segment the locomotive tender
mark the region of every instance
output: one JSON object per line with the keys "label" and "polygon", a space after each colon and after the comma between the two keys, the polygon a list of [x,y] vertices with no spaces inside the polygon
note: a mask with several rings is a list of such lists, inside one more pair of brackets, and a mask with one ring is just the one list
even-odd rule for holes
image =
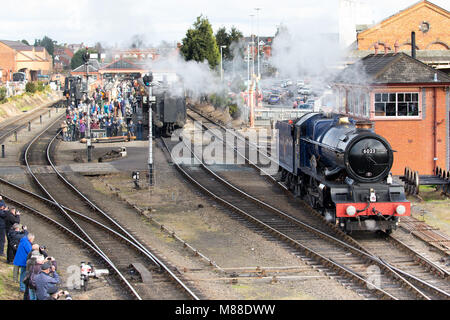
{"label": "locomotive tender", "polygon": [[281,179],[295,195],[304,199],[315,209],[321,212],[327,220],[338,225],[346,232],[357,230],[382,230],[390,234],[398,226],[399,216],[410,216],[410,204],[406,199],[403,186],[392,183],[390,172],[393,162],[393,151],[389,143],[382,137],[374,133],[370,122],[359,122],[340,115],[311,112],[294,121],[278,121],[276,127],[279,131],[279,163],[281,174]]}

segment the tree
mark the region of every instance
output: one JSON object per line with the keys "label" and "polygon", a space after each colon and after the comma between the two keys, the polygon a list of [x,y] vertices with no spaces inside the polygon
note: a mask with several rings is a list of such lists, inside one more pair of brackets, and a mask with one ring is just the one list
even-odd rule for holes
{"label": "tree", "polygon": [[30,46],[29,42],[28,41],[24,39],[25,40],[21,40],[22,43],[27,45]]}
{"label": "tree", "polygon": [[216,41],[219,48],[222,46],[226,46],[226,47],[222,49],[223,57],[224,60],[233,60],[234,56],[232,48],[232,43],[237,43],[243,38],[243,34],[237,29],[233,26],[229,33],[227,32],[225,27],[220,28],[216,33],[215,38],[216,36]]}
{"label": "tree", "polygon": [[36,46],[40,46],[44,47],[51,56],[54,57],[54,53],[55,43],[52,39],[47,36],[44,36],[44,38],[42,40],[36,39],[34,44],[35,48]]}
{"label": "tree", "polygon": [[[74,55],[71,60],[71,69],[73,70],[84,64],[83,57],[82,59],[84,52],[85,54],[86,50],[85,48],[78,50]],[[88,49],[88,52],[91,53],[96,53],[98,52],[94,49]]]}
{"label": "tree", "polygon": [[192,60],[200,62],[207,60],[211,69],[217,67],[220,61],[220,53],[211,25],[206,17],[200,15],[197,19],[192,28],[188,29],[185,37],[182,41],[181,53],[187,61]]}

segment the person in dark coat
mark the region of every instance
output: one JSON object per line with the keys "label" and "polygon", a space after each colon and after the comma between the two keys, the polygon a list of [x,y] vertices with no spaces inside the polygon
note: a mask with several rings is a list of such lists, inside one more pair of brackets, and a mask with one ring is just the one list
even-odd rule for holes
{"label": "person in dark coat", "polygon": [[[11,208],[10,210],[5,212],[5,217],[4,219],[5,223],[5,227],[8,243],[8,249],[10,246],[9,242],[10,244],[9,232],[14,224],[19,224],[20,222],[20,212],[15,208]],[[7,250],[7,263],[11,263],[14,259],[14,255],[11,255],[11,250]]]}
{"label": "person in dark coat", "polygon": [[107,137],[111,137],[112,135],[112,119],[108,117],[105,123],[106,131],[106,133]]}
{"label": "person in dark coat", "polygon": [[137,127],[137,140],[142,140],[143,138],[143,124],[142,120],[139,120],[136,127]]}
{"label": "person in dark coat", "polygon": [[131,137],[135,136],[135,125],[131,119],[128,126],[128,132],[131,140]]}
{"label": "person in dark coat", "polygon": [[8,233],[8,242],[7,253],[7,257],[12,257],[11,260],[8,260],[7,263],[12,264],[12,261],[15,256],[17,249],[19,245],[20,241],[23,237],[28,235],[27,227],[25,226],[22,227],[20,224],[17,223],[13,225],[11,229]]}
{"label": "person in dark coat", "polygon": [[3,204],[0,204],[0,256],[4,256],[5,237],[6,235],[5,220],[6,216],[7,208],[3,201],[2,199]]}

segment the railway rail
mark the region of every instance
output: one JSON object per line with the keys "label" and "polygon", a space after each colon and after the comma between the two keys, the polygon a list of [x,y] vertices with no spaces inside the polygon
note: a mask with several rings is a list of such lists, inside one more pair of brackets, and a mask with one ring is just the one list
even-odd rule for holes
{"label": "railway rail", "polygon": [[[416,226],[421,223],[410,216],[402,218],[403,223],[399,227],[413,233],[416,237],[420,239],[428,245],[433,247],[439,250],[444,260],[449,257],[448,248],[446,245],[448,242],[448,237],[442,235],[433,228],[424,225],[424,223],[417,227],[411,227],[412,224]],[[223,125],[192,108],[189,108],[195,115],[189,114],[190,118],[197,121],[203,119],[208,121],[201,125],[206,129],[212,129],[214,125],[222,130],[230,132],[238,139],[245,141],[247,147],[256,149],[260,156],[271,161],[277,161],[273,158],[263,148],[262,153],[258,146],[249,142],[245,137],[228,129]],[[448,272],[428,259],[423,257],[421,253],[400,242],[392,235],[388,240],[397,244],[397,246],[401,247],[416,258],[422,264],[426,265],[431,270],[444,277],[448,277]],[[308,223],[319,223],[316,227],[325,226],[347,241],[351,242],[356,246],[360,245],[340,230],[337,226],[331,224],[319,213],[311,208],[304,201],[299,200],[303,208],[313,215],[320,219],[315,221],[308,221]],[[288,187],[269,174],[264,168],[253,162],[240,150],[235,147],[227,145],[235,149],[236,155],[243,157],[247,164],[264,174],[265,178],[279,187],[291,197],[294,196],[289,192]]]}
{"label": "railway rail", "polygon": [[[31,111],[33,112],[28,112],[18,117],[13,118],[9,120],[5,120],[0,127],[0,142],[3,142],[7,138],[27,126],[29,122],[31,122],[46,114],[47,112],[51,112],[49,108],[41,108]],[[62,100],[53,104],[51,107],[55,107],[61,104]],[[57,107],[54,110],[58,111]]]}
{"label": "railway rail", "polygon": [[[55,133],[58,125],[52,124],[33,139],[25,149],[23,159],[28,171],[34,182],[43,193],[45,197],[35,194],[30,196],[45,202],[50,205],[54,206],[57,210],[51,218],[83,239],[92,246],[107,266],[117,277],[135,299],[155,298],[155,291],[132,283],[127,278],[126,273],[129,269],[131,263],[143,265],[151,265],[148,270],[153,277],[153,284],[160,283],[159,287],[160,293],[175,299],[199,299],[198,294],[188,287],[180,275],[176,275],[164,262],[149,250],[129,232],[85,196],[64,177],[57,169],[52,160],[51,154],[54,149],[54,142],[59,132]],[[68,209],[76,207],[79,211]],[[9,186],[19,190],[17,186]],[[22,192],[26,191],[22,188]]]}
{"label": "railway rail", "polygon": [[[328,223],[314,211],[316,214],[315,226],[321,228],[324,232],[333,233],[346,242],[350,243],[360,250],[387,264],[390,268],[416,284],[428,292],[430,297],[448,299],[450,290],[448,284],[448,272],[428,259],[399,240],[393,237],[386,239],[375,239],[381,244],[371,249],[379,255],[376,256],[359,242],[341,232],[338,228]],[[397,252],[394,258],[388,259],[384,251],[378,249],[385,248],[386,241],[387,242],[396,244],[393,250]],[[396,265],[400,264],[402,269],[408,269],[408,273],[390,264],[386,261],[394,261]],[[218,175],[212,172],[210,173],[219,178]],[[212,128],[205,124],[204,128]],[[310,215],[308,223],[314,215]],[[411,275],[409,271],[415,271]],[[192,117],[196,120],[199,118]],[[439,279],[440,276],[443,280]]]}

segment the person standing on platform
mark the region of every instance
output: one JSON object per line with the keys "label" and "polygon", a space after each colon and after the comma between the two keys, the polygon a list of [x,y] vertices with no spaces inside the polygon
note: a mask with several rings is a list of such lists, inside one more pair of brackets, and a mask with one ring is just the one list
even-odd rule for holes
{"label": "person standing on platform", "polygon": [[138,120],[138,122],[136,128],[137,136],[137,140],[141,141],[143,137],[143,124],[142,120]]}
{"label": "person standing on platform", "polygon": [[12,263],[14,259],[14,255],[12,255],[11,244],[10,245],[11,240],[9,236],[9,232],[10,232],[14,224],[19,224],[20,222],[20,212],[15,208],[11,208],[11,209],[5,212],[5,216],[4,220],[5,224],[5,230],[8,242],[8,246],[9,250],[7,248],[7,263]]}
{"label": "person standing on platform", "polygon": [[26,271],[26,264],[28,255],[32,249],[32,245],[35,238],[34,234],[30,233],[27,236],[22,238],[19,243],[16,254],[14,259],[13,264],[19,268],[20,272],[20,279],[19,277],[20,285],[20,291],[25,292],[26,287],[23,281],[25,277]]}
{"label": "person standing on platform", "polygon": [[130,139],[131,142],[131,137],[134,137],[135,135],[135,125],[131,119],[128,126],[128,132]]}

